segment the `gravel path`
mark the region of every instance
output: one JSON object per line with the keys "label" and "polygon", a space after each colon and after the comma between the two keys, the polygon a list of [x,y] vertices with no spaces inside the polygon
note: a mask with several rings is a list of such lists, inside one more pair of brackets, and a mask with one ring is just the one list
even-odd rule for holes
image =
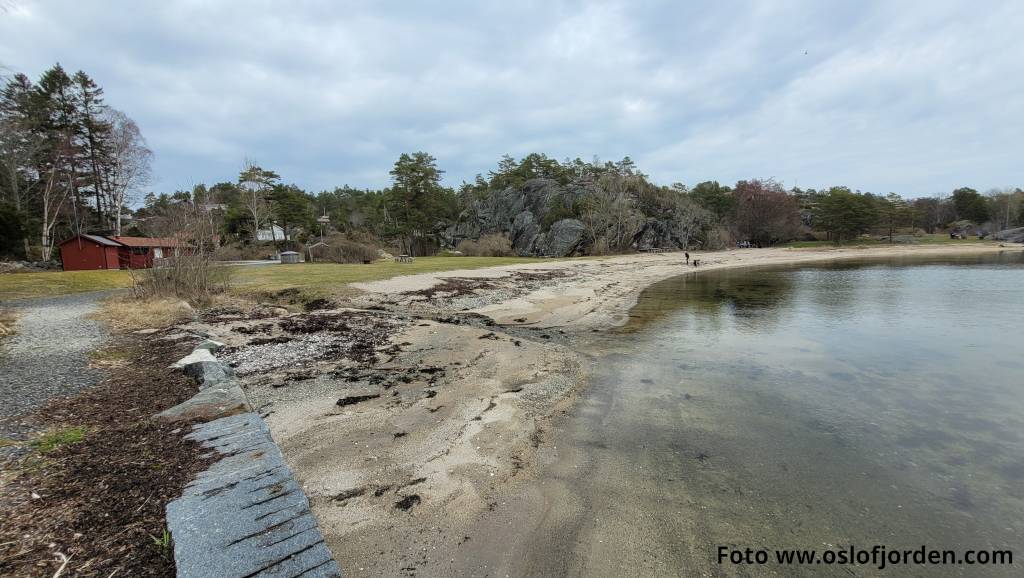
{"label": "gravel path", "polygon": [[29,429],[28,424],[19,423],[18,417],[39,407],[53,397],[69,395],[98,382],[104,375],[103,370],[89,368],[89,353],[103,343],[108,334],[100,322],[88,319],[87,315],[97,309],[99,300],[112,292],[93,292],[48,298],[8,301],[1,305],[6,308],[13,309],[18,317],[15,327],[16,334],[0,343],[0,437],[22,437]]}

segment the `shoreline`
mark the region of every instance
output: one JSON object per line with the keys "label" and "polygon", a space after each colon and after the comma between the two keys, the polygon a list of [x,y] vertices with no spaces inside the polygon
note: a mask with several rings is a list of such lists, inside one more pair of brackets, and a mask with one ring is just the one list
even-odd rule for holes
{"label": "shoreline", "polygon": [[[488,316],[500,325],[542,328],[570,328],[602,331],[623,325],[642,291],[652,284],[676,276],[713,270],[851,260],[861,258],[936,257],[1024,251],[1023,245],[979,244],[919,246],[911,245],[817,249],[735,249],[694,253],[690,257],[702,260],[701,267],[687,267],[683,252],[625,255],[592,259],[522,264],[482,269],[456,270],[397,277],[380,281],[351,284],[366,293],[355,302],[369,306],[385,301],[395,305],[410,305],[409,301],[387,299],[411,292],[422,291],[450,279],[504,280],[517,271],[562,271],[570,274],[562,286],[545,288],[493,303],[469,308],[470,312]],[[590,275],[592,279],[572,284],[571,273]],[[602,279],[625,273],[629,282],[624,286],[620,278]],[[519,323],[524,314],[527,320]]]}
{"label": "shoreline", "polygon": [[642,291],[652,284],[677,275],[723,269],[891,257],[938,257],[1022,251],[1022,247],[958,246],[815,249],[750,249],[692,254],[705,263],[700,268],[686,267],[682,252],[534,263],[398,277],[354,286],[364,292],[337,309],[296,314],[269,309],[203,320],[192,328],[209,332],[230,346],[226,359],[234,364],[248,396],[265,420],[308,495],[328,545],[346,573],[374,575],[475,573],[499,570],[518,564],[510,557],[531,527],[547,514],[539,468],[557,458],[551,432],[587,386],[590,361],[584,351],[588,337],[623,325]]}

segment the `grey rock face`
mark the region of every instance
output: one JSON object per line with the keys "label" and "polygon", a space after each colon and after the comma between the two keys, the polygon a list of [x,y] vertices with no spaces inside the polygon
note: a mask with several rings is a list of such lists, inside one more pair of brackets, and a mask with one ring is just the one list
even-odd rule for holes
{"label": "grey rock face", "polygon": [[[630,197],[637,193],[630,191],[611,192],[601,189],[598,183],[582,180],[564,185],[552,179],[531,179],[519,188],[509,187],[472,201],[459,217],[457,223],[437,232],[443,243],[453,249],[464,239],[476,239],[489,234],[503,234],[508,237],[516,254],[521,256],[546,255],[561,257],[586,252],[595,240],[592,236],[602,237],[607,232],[583,230],[581,222],[571,217],[580,215],[582,201],[589,199],[606,199],[610,196]],[[644,214],[635,199],[630,198],[631,213],[626,217],[634,224],[638,217],[643,220],[642,226],[632,239],[625,239],[632,248],[645,249],[653,248],[672,249],[698,245],[697,236],[707,224],[706,211],[669,208]]]}
{"label": "grey rock face", "polygon": [[569,192],[555,181],[548,179],[534,179],[529,181],[520,189],[510,187],[497,192],[483,199],[476,200],[460,216],[458,222],[444,231],[442,237],[446,243],[453,247],[465,239],[477,239],[483,235],[499,233],[509,236],[516,254],[523,256],[545,253],[546,249],[541,243],[542,221],[552,207],[570,196]]}
{"label": "grey rock face", "polygon": [[1001,241],[1020,243],[1024,243],[1024,227],[1019,227],[1021,228],[1008,229],[992,234],[993,239]]}
{"label": "grey rock face", "polygon": [[669,225],[663,221],[651,218],[647,218],[640,230],[634,237],[633,243],[638,249],[665,248],[673,247],[676,245],[673,239],[672,231]]}
{"label": "grey rock face", "polygon": [[562,219],[552,225],[545,239],[545,254],[560,257],[574,255],[582,252],[585,230],[583,223],[575,219]]}
{"label": "grey rock face", "polygon": [[533,214],[525,210],[517,214],[513,222],[511,238],[512,245],[517,255],[524,256],[534,255],[535,250],[535,241],[540,232],[540,225],[536,220]]}

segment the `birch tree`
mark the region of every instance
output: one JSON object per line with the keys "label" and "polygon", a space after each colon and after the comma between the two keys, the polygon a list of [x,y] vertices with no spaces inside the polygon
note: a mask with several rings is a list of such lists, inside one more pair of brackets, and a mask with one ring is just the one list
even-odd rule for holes
{"label": "birch tree", "polygon": [[52,257],[53,237],[53,232],[61,211],[71,194],[72,189],[73,175],[69,176],[61,170],[65,157],[71,154],[71,145],[67,143],[54,149],[54,157],[45,172],[45,178],[40,193],[41,215],[41,260],[48,261]]}
{"label": "birch tree", "polygon": [[133,200],[142,187],[150,182],[152,152],[148,147],[136,123],[122,112],[108,108],[104,115],[104,121],[109,127],[109,159],[103,173],[103,186],[109,197],[111,208],[115,213],[114,221],[115,235],[122,235],[122,213],[125,206]]}

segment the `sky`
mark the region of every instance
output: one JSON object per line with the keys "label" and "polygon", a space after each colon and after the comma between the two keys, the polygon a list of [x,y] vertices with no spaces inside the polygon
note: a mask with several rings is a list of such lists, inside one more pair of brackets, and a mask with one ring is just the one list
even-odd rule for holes
{"label": "sky", "polygon": [[166,192],[235,179],[246,158],[279,173],[283,180],[315,192],[343,185],[378,188],[388,185],[390,168],[401,153],[423,150],[435,156],[451,187],[494,168],[500,156],[541,152],[555,158],[618,160],[627,155],[660,184],[767,178],[803,188],[843,185],[865,191],[921,197],[968,185],[980,190],[1024,184],[1024,1],[796,1],[580,2],[238,1],[0,0],[0,64],[4,73],[23,72],[34,78],[58,61],[69,71],[84,70],[105,89],[106,103],[135,118],[155,155],[151,190]]}

